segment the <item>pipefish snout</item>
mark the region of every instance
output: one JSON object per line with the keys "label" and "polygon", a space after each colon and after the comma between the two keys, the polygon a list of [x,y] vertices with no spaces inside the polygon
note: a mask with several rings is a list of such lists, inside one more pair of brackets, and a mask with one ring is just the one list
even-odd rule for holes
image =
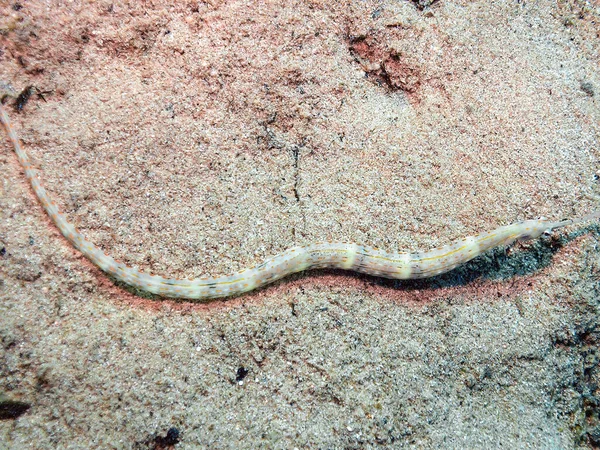
{"label": "pipefish snout", "polygon": [[554,222],[543,219],[525,221],[500,227],[495,230],[464,238],[442,247],[423,252],[391,252],[354,243],[326,242],[294,247],[255,266],[227,276],[190,279],[176,279],[147,274],[126,265],[105,254],[76,229],[59,210],[42,185],[37,175],[37,170],[33,167],[14,130],[4,107],[0,103],[0,118],[19,161],[40,203],[65,238],[99,268],[116,279],[136,288],[165,297],[192,299],[208,299],[239,295],[280,279],[293,273],[320,268],[335,268],[359,272],[392,279],[421,279],[445,273],[500,245],[508,245],[517,240],[535,239],[558,228],[600,219],[600,209],[582,218]]}

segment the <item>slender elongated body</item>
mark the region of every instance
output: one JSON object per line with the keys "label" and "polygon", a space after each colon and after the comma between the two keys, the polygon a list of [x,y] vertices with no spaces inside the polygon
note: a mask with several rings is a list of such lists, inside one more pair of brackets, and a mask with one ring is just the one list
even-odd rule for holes
{"label": "slender elongated body", "polygon": [[92,243],[83,237],[59,210],[42,185],[12,126],[5,110],[0,103],[0,120],[7,131],[10,142],[39,201],[57,227],[68,241],[98,267],[115,278],[139,289],[166,297],[196,299],[205,299],[232,296],[247,292],[296,272],[319,268],[335,268],[355,271],[393,279],[411,279],[426,278],[447,272],[492,248],[502,245],[507,245],[519,239],[533,239],[556,228],[599,218],[600,210],[583,218],[556,222],[541,220],[530,220],[501,227],[495,230],[456,241],[449,245],[424,252],[404,253],[395,253],[353,243],[340,243],[332,242],[311,244],[303,247],[293,247],[278,255],[268,259],[259,265],[230,275],[212,278],[174,279],[143,273],[127,266],[104,253]]}

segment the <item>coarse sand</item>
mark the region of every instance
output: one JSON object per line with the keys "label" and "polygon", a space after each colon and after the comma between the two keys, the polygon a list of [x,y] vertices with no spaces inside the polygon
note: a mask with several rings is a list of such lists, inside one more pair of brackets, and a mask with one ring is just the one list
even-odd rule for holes
{"label": "coarse sand", "polygon": [[[600,207],[600,5],[584,0],[497,1],[322,0],[85,2],[0,1],[0,93],[49,193],[80,231],[109,255],[145,271],[180,278],[225,274],[242,269],[293,246],[324,240],[352,241],[392,250],[425,249],[520,220],[542,216],[554,219],[582,216]],[[553,237],[492,252],[447,275],[419,282],[398,282],[338,271],[316,271],[294,275],[266,288],[232,299],[201,304],[141,295],[107,277],[68,244],[39,206],[4,135],[1,139],[0,172],[0,448],[72,448],[279,448],[592,448],[600,446],[600,327],[600,225],[559,230]]]}

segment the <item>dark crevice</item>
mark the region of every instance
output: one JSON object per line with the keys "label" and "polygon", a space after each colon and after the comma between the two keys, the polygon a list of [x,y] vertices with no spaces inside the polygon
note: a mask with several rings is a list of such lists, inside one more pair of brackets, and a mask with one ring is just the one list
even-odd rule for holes
{"label": "dark crevice", "polygon": [[439,0],[412,0],[412,3],[414,3],[418,10],[422,11],[428,8],[432,5],[438,1]]}
{"label": "dark crevice", "polygon": [[[292,162],[293,166],[293,174],[294,180],[293,187],[293,191],[296,203],[299,207],[302,220],[302,230],[306,230],[306,217],[305,212],[302,206],[301,200],[300,189],[301,180],[300,171],[300,164],[301,152],[305,145],[304,138],[300,143],[291,147],[291,152],[293,160]],[[296,231],[294,228],[293,233],[294,238],[296,238]]]}
{"label": "dark crevice", "polygon": [[16,419],[26,412],[31,406],[31,404],[24,402],[14,400],[7,398],[0,393],[0,420],[12,420]]}
{"label": "dark crevice", "polygon": [[294,171],[294,184],[293,189],[295,198],[298,203],[300,202],[300,197],[298,189],[300,180],[299,173],[299,167],[300,147],[295,145],[292,148],[293,163]]}

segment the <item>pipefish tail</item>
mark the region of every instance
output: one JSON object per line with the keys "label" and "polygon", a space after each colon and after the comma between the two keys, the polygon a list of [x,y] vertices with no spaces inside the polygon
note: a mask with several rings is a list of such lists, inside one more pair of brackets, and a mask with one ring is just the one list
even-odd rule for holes
{"label": "pipefish tail", "polygon": [[99,268],[116,279],[138,289],[165,297],[191,299],[211,299],[238,295],[250,291],[294,273],[312,269],[325,268],[343,269],[393,279],[421,279],[445,273],[498,246],[508,245],[517,240],[535,239],[558,228],[600,219],[600,210],[581,218],[555,222],[542,219],[524,221],[458,240],[446,246],[423,252],[390,252],[354,243],[328,242],[293,247],[276,256],[270,258],[258,265],[227,276],[190,279],[176,279],[147,274],[129,267],[103,252],[80,233],[76,229],[59,210],[42,185],[30,160],[12,126],[5,109],[0,103],[0,119],[27,178],[40,203],[65,238]]}

